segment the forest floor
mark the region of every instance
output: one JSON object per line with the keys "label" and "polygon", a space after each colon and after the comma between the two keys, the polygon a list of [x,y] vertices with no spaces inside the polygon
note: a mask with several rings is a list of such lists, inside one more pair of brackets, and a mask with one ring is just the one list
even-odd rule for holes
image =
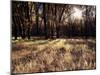
{"label": "forest floor", "polygon": [[82,70],[87,69],[85,70],[94,69],[96,68],[96,40],[94,39],[63,39],[53,39],[55,40],[47,39],[48,40],[40,39],[33,39],[31,40],[15,40],[17,41],[12,40],[12,52],[11,54],[12,64],[11,68],[13,73],[29,73],[44,72],[61,71]]}

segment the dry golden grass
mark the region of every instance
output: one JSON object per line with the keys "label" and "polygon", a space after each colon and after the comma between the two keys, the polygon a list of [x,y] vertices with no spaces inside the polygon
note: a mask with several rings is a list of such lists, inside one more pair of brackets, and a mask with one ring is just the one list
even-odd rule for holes
{"label": "dry golden grass", "polygon": [[15,73],[26,73],[43,72],[59,71],[72,70],[76,70],[91,69],[95,69],[96,67],[96,51],[95,53],[96,45],[95,40],[91,39],[86,40],[84,39],[58,39],[52,40],[48,39],[50,40],[38,40],[24,41],[20,41],[22,40],[15,42],[13,40],[12,45],[12,72]]}

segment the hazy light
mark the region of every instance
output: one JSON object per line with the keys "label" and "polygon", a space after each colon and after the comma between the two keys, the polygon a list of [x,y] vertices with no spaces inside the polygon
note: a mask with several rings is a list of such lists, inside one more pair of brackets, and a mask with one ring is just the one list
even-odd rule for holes
{"label": "hazy light", "polygon": [[75,7],[73,9],[74,13],[72,14],[75,19],[82,19],[82,11],[79,9]]}

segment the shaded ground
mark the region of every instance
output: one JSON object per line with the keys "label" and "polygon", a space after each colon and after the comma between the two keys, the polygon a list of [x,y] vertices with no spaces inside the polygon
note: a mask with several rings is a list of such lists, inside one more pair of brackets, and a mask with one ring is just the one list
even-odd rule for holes
{"label": "shaded ground", "polygon": [[96,67],[96,41],[93,39],[86,39],[88,40],[82,39],[58,39],[52,40],[48,39],[48,40],[37,39],[33,39],[31,40],[22,40],[12,41],[12,72],[15,73],[28,73],[39,72],[43,72],[60,71],[70,70],[89,69],[95,69]]}

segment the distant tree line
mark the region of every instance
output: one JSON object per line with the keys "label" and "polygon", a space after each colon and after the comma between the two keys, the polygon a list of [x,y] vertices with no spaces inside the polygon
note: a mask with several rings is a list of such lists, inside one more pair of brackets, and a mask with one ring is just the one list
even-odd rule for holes
{"label": "distant tree line", "polygon": [[[86,37],[84,38],[92,37],[96,37],[96,8],[95,6],[79,5],[63,4],[55,4],[47,3],[31,2],[16,1],[12,1],[12,38],[13,36],[16,40],[19,36],[20,37],[23,39],[27,38],[30,39],[30,38],[35,36],[40,37],[42,36],[46,38],[44,39],[52,38],[56,38],[69,37]],[[72,18],[73,10],[74,7],[76,7],[82,10],[82,19],[76,19]]]}

